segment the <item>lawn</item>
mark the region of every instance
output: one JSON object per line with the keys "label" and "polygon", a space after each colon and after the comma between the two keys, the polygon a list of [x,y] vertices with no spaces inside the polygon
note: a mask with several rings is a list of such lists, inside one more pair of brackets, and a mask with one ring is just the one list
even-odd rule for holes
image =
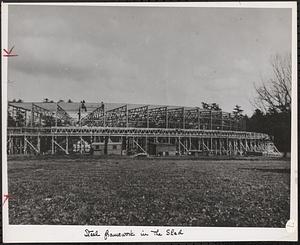
{"label": "lawn", "polygon": [[63,158],[59,159],[17,159],[8,161],[9,193],[11,197],[9,201],[9,224],[44,224],[109,225],[206,226],[234,226],[284,227],[289,217],[290,169],[290,161],[278,160],[222,160],[144,159],[118,158],[104,159],[74,159]]}

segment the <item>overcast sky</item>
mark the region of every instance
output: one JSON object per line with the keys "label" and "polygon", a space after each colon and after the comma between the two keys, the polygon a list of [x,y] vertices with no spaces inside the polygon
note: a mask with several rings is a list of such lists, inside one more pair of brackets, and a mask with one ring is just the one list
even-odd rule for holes
{"label": "overcast sky", "polygon": [[291,10],[285,9],[195,8],[114,7],[26,6],[9,6],[9,45],[15,45],[14,51],[19,57],[9,58],[9,70],[8,99],[20,98],[26,101],[40,101],[47,97],[56,101],[60,99],[79,101],[83,99],[90,102],[111,102],[197,106],[201,106],[201,102],[216,102],[226,111],[230,112],[236,104],[240,104],[247,114],[251,116],[253,109],[249,101],[255,93],[253,83],[270,76],[270,56],[277,54],[285,54],[291,51]]}

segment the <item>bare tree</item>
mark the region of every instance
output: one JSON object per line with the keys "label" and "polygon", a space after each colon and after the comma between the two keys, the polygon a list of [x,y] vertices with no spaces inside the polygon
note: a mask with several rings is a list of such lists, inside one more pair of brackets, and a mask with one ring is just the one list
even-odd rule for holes
{"label": "bare tree", "polygon": [[292,74],[291,59],[291,54],[285,56],[281,56],[277,55],[271,58],[271,62],[273,73],[273,77],[266,81],[262,81],[262,83],[259,87],[255,86],[255,89],[257,93],[257,96],[254,101],[254,105],[261,110],[267,112],[291,112],[291,78]]}

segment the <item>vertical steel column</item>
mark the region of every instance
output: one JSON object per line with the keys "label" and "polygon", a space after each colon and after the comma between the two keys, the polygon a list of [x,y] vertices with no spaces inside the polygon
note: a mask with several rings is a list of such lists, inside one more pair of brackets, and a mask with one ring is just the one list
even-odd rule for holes
{"label": "vertical steel column", "polygon": [[183,106],[182,111],[182,128],[185,129],[185,109]]}
{"label": "vertical steel column", "polygon": [[106,117],[105,104],[103,104],[103,127],[106,127]]}
{"label": "vertical steel column", "polygon": [[126,129],[128,126],[128,105],[126,103]]}
{"label": "vertical steel column", "polygon": [[148,144],[148,138],[146,134],[145,141],[145,149],[147,153],[149,153]]}
{"label": "vertical steel column", "polygon": [[212,110],[210,110],[210,128],[212,131]]}
{"label": "vertical steel column", "polygon": [[54,152],[54,137],[52,134],[51,139],[51,153],[53,156]]}
{"label": "vertical steel column", "polygon": [[42,124],[42,115],[40,113],[39,118],[39,125],[41,128]]}
{"label": "vertical steel column", "polygon": [[[57,121],[58,117],[58,103],[56,103],[56,107],[55,116],[55,125],[57,128],[57,123],[58,119]],[[81,127],[81,118],[79,118],[80,124]],[[80,108],[79,110],[81,110]]]}
{"label": "vertical steel column", "polygon": [[226,141],[226,155],[229,155],[230,152],[228,151],[230,151],[229,146],[229,140],[227,136]]}
{"label": "vertical steel column", "polygon": [[31,110],[31,127],[35,126],[34,125],[34,107],[32,103]]}
{"label": "vertical steel column", "polygon": [[24,134],[24,153],[26,156],[27,152],[27,144],[26,137]]}
{"label": "vertical steel column", "polygon": [[82,136],[80,136],[80,152],[82,155],[83,151],[82,143],[83,139]]}
{"label": "vertical steel column", "polygon": [[66,149],[67,155],[69,152],[69,145],[68,136],[66,136]]}
{"label": "vertical steel column", "polygon": [[37,144],[38,154],[42,153],[41,152],[40,139],[40,135],[38,135],[37,138]]}
{"label": "vertical steel column", "polygon": [[20,146],[19,150],[20,154],[23,154],[24,150],[23,149],[23,137],[21,136],[19,140]]}
{"label": "vertical steel column", "polygon": [[221,110],[221,130],[223,130],[223,112]]}
{"label": "vertical steel column", "polygon": [[164,110],[166,110],[165,114],[166,118],[165,123],[166,123],[165,128],[168,128],[168,107],[166,107],[166,109]]}
{"label": "vertical steel column", "polygon": [[146,127],[149,128],[149,106],[147,106],[147,109],[146,114],[147,112],[146,117],[147,115],[146,122]]}
{"label": "vertical steel column", "polygon": [[201,109],[197,108],[197,117],[198,125],[198,129],[200,129],[200,110]]}

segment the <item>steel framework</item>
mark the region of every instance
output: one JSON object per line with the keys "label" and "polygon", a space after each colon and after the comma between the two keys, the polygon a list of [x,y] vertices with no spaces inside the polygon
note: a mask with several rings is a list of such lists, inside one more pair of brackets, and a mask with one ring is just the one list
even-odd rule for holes
{"label": "steel framework", "polygon": [[[26,127],[12,127],[7,130],[8,138],[8,154],[39,154],[47,152],[54,154],[60,151],[69,155],[70,143],[84,140],[91,143],[97,140],[97,137],[102,137],[117,138],[119,142],[120,140],[130,141],[137,146],[140,151],[144,152],[148,152],[148,147],[151,142],[167,142],[177,145],[177,150],[179,155],[191,154],[195,153],[200,154],[229,155],[243,155],[247,152],[263,152],[274,155],[279,154],[276,148],[272,143],[269,136],[265,134],[240,131],[198,130],[200,129],[173,129],[151,128],[90,127],[52,127],[48,128]],[[43,141],[44,147],[40,147]]]}
{"label": "steel framework", "polygon": [[[60,105],[56,104],[56,110],[52,111],[32,103],[30,108],[8,104],[8,114],[9,126],[7,130],[7,144],[8,154],[41,154],[48,153],[53,154],[58,153],[69,154],[72,150],[74,144],[91,144],[96,141],[103,141],[109,138],[122,143],[124,151],[149,152],[149,143],[166,143],[175,145],[178,155],[193,154],[238,155],[243,155],[248,152],[255,152],[279,155],[278,151],[267,134],[244,132],[241,118],[234,117],[229,113],[197,108],[140,105],[136,106],[123,105],[113,108],[109,108],[103,103],[80,120],[79,126],[75,127],[75,120]],[[80,147],[80,153],[85,152]]]}

